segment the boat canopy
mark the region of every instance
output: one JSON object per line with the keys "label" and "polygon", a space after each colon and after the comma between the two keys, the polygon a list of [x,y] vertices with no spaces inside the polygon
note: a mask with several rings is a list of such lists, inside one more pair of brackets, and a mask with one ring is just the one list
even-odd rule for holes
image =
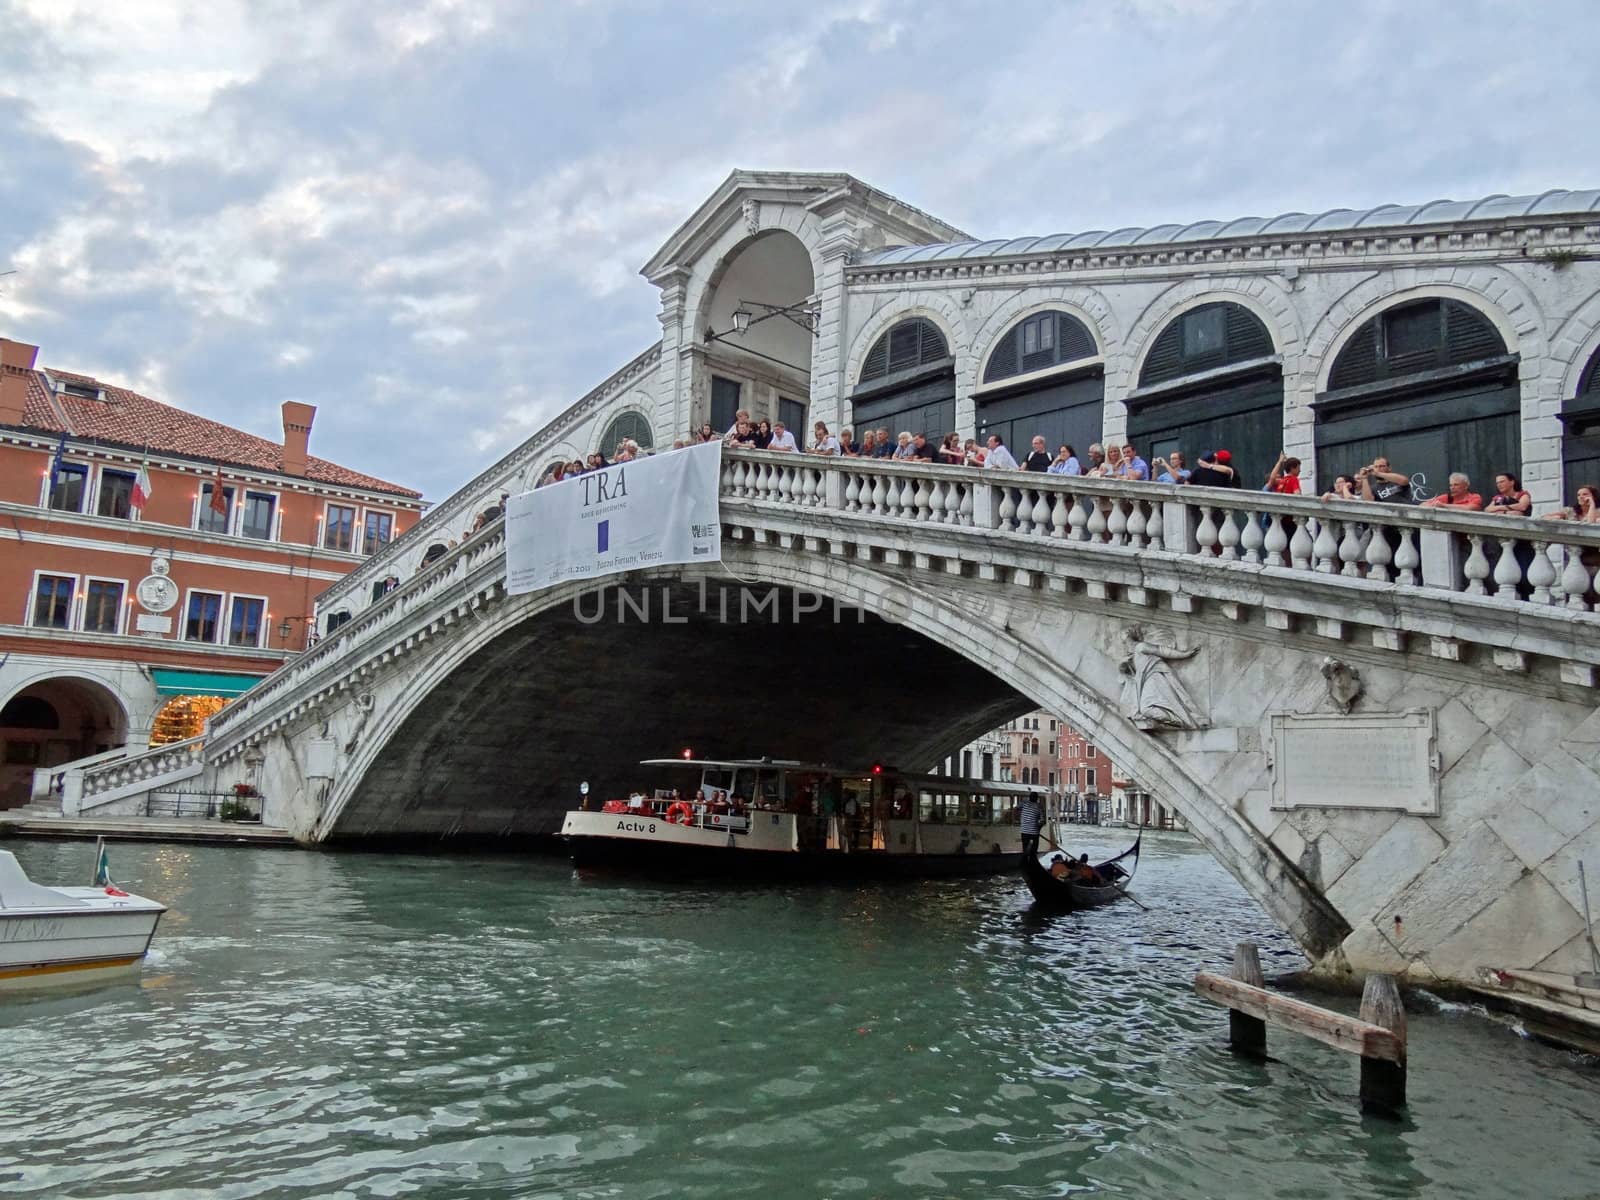
{"label": "boat canopy", "polygon": [[1020,796],[1032,793],[1041,794],[1050,790],[1036,785],[1025,785],[1009,782],[906,772],[890,767],[855,768],[796,760],[764,758],[719,760],[681,757],[642,759],[640,766],[736,770],[780,770],[793,773],[814,773],[845,777],[891,776],[898,781],[924,790],[980,790],[992,793]]}

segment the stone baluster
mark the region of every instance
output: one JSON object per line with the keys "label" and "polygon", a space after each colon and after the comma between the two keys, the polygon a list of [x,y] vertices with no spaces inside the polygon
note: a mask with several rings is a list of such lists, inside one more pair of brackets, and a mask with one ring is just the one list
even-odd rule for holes
{"label": "stone baluster", "polygon": [[845,491],[846,510],[853,512],[860,511],[861,477],[850,471]]}
{"label": "stone baluster", "polygon": [[967,523],[962,518],[962,506],[965,500],[966,486],[954,479],[943,485],[943,523],[956,526]]}
{"label": "stone baluster", "polygon": [[1338,543],[1333,534],[1332,522],[1325,518],[1317,518],[1317,529],[1313,549],[1316,571],[1324,573],[1335,573],[1338,568]]}
{"label": "stone baluster", "polygon": [[917,520],[927,522],[930,518],[933,510],[932,501],[932,489],[929,481],[924,477],[919,477],[916,481],[914,497],[914,509],[911,515]]}
{"label": "stone baluster", "polygon": [[810,468],[801,468],[799,472],[800,478],[800,491],[799,502],[804,506],[808,507],[815,506],[819,501],[819,494],[817,472]]}
{"label": "stone baluster", "polygon": [[1360,564],[1362,557],[1362,544],[1357,522],[1345,520],[1341,523],[1343,535],[1339,544],[1339,557],[1343,564],[1340,574],[1351,577],[1359,577],[1361,572]]}
{"label": "stone baluster", "polygon": [[1236,512],[1231,509],[1224,508],[1219,510],[1218,543],[1220,547],[1220,557],[1225,560],[1236,562],[1239,556],[1237,548],[1241,539]]}
{"label": "stone baluster", "polygon": [[870,511],[875,515],[884,515],[886,511],[888,492],[885,477],[881,473],[873,475],[870,504]]}
{"label": "stone baluster", "polygon": [[1086,528],[1093,513],[1098,512],[1098,507],[1092,494],[1084,504],[1076,497],[1072,497],[1067,518],[1069,540],[1081,542],[1087,540],[1090,536]]}
{"label": "stone baluster", "polygon": [[1484,581],[1490,574],[1490,564],[1484,552],[1482,535],[1473,534],[1469,536],[1470,552],[1462,570],[1466,578],[1466,593],[1476,595],[1486,595],[1487,591]]}
{"label": "stone baluster", "polygon": [[1556,601],[1550,586],[1557,581],[1557,574],[1551,558],[1551,546],[1546,543],[1533,543],[1534,554],[1527,573],[1528,582],[1532,587],[1532,602],[1543,605],[1550,605]]}
{"label": "stone baluster", "polygon": [[1367,532],[1364,555],[1367,566],[1367,578],[1384,583],[1391,579],[1390,564],[1393,560],[1393,552],[1389,545],[1385,527],[1370,527]]}
{"label": "stone baluster", "polygon": [[1003,531],[1008,531],[1013,528],[1017,505],[1013,497],[1013,489],[1003,486],[998,489],[1001,498],[998,509],[999,523],[997,527]]}
{"label": "stone baluster", "polygon": [[789,503],[793,497],[793,484],[792,469],[785,467],[776,469],[776,499],[781,503]]}
{"label": "stone baluster", "polygon": [[1589,608],[1587,597],[1591,582],[1590,574],[1582,559],[1582,547],[1574,545],[1564,547],[1567,558],[1566,565],[1561,577],[1561,588],[1565,598],[1565,606],[1570,609],[1584,611]]}
{"label": "stone baluster", "polygon": [[1164,544],[1163,539],[1165,519],[1164,511],[1164,503],[1160,501],[1150,501],[1149,506],[1149,515],[1146,527],[1147,531],[1148,547],[1152,550],[1161,550]]}
{"label": "stone baluster", "polygon": [[964,526],[973,526],[975,522],[975,502],[974,498],[975,486],[968,484],[962,484],[959,511],[959,523]]}
{"label": "stone baluster", "polygon": [[1056,492],[1051,510],[1050,519],[1050,536],[1055,539],[1065,540],[1068,534],[1069,524],[1069,495],[1064,492]]}
{"label": "stone baluster", "polygon": [[1412,585],[1418,584],[1421,559],[1417,541],[1417,530],[1411,527],[1398,527],[1399,545],[1394,554],[1394,562],[1397,582]]}
{"label": "stone baluster", "polygon": [[732,464],[731,481],[731,494],[736,497],[744,497],[749,465],[742,460],[737,460]]}
{"label": "stone baluster", "polygon": [[1048,493],[1042,488],[1035,492],[1036,497],[1032,510],[1033,532],[1038,536],[1048,536],[1051,532],[1051,506],[1048,500]]}
{"label": "stone baluster", "polygon": [[1210,505],[1200,505],[1200,520],[1196,530],[1196,538],[1199,549],[1199,557],[1208,559],[1216,557],[1219,531],[1213,516],[1213,511]]}
{"label": "stone baluster", "polygon": [[1289,542],[1290,566],[1297,570],[1310,570],[1312,566],[1312,556],[1314,552],[1314,545],[1309,528],[1311,522],[1307,520],[1294,521],[1294,532]]}
{"label": "stone baluster", "polygon": [[1106,541],[1112,545],[1119,546],[1126,543],[1127,519],[1123,500],[1117,496],[1109,499],[1109,506],[1106,518]]}
{"label": "stone baluster", "polygon": [[1146,535],[1147,521],[1142,501],[1135,499],[1130,501],[1127,522],[1128,545],[1141,550],[1145,547],[1147,540]]}
{"label": "stone baluster", "polygon": [[1495,562],[1492,576],[1495,585],[1494,593],[1496,597],[1508,600],[1518,600],[1517,590],[1522,581],[1522,569],[1517,559],[1516,549],[1517,541],[1508,538],[1501,541],[1499,556]]}
{"label": "stone baluster", "polygon": [[1033,495],[1031,489],[1018,489],[1016,500],[1016,528],[1019,533],[1028,534],[1032,532]]}
{"label": "stone baluster", "polygon": [[1271,520],[1270,515],[1248,510],[1244,512],[1244,522],[1240,537],[1240,543],[1243,548],[1243,561],[1250,564],[1261,564],[1261,549],[1265,541],[1265,532],[1263,528],[1263,520]]}

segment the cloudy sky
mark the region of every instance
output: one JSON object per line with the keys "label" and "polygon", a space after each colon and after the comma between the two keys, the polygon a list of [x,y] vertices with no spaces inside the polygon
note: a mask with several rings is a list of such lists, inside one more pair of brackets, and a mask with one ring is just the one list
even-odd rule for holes
{"label": "cloudy sky", "polygon": [[313,452],[442,497],[658,337],[656,292],[635,272],[732,167],[847,171],[980,236],[1007,236],[1600,185],[1600,102],[1592,46],[1592,0],[975,0],[859,0],[789,3],[626,0],[248,0],[0,0],[0,271],[0,334],[41,345],[41,363],[93,374],[276,439],[282,399],[318,404]]}

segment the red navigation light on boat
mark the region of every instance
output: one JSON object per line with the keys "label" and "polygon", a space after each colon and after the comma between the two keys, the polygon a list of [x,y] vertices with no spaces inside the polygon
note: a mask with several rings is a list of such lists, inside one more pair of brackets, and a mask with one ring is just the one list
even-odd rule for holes
{"label": "red navigation light on boat", "polygon": [[685,760],[691,760],[693,756],[691,748],[685,747],[682,752],[681,757]]}
{"label": "red navigation light on boat", "polygon": [[883,772],[882,764],[876,763],[872,765],[872,774],[877,775],[881,775]]}

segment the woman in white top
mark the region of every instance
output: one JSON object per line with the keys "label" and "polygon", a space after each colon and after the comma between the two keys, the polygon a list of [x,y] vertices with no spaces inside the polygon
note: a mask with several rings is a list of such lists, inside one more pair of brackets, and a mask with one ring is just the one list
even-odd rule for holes
{"label": "woman in white top", "polygon": [[903,431],[898,434],[897,445],[892,457],[898,460],[907,460],[914,457],[915,449],[910,432]]}

